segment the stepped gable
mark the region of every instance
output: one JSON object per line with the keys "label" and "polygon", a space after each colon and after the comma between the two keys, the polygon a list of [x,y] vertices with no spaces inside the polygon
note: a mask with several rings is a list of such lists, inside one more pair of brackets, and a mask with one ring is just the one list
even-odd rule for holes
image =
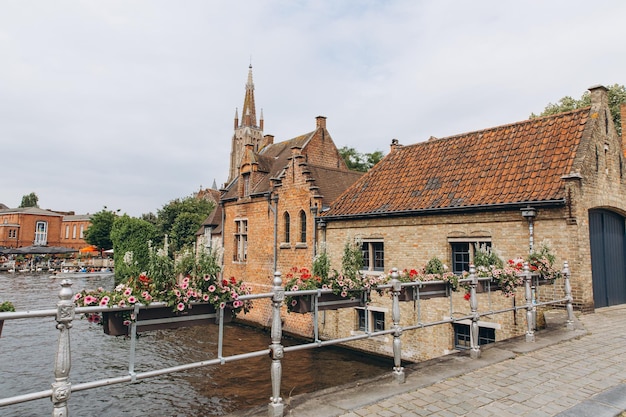
{"label": "stepped gable", "polygon": [[[249,149],[244,157],[245,164],[249,164],[256,165],[256,172],[260,174],[253,177],[255,181],[250,184],[250,195],[261,194],[270,191],[271,187],[270,180],[279,178],[287,165],[288,161],[292,154],[291,149],[294,147],[304,148],[316,131],[309,133],[281,142],[268,145],[263,148],[257,153]],[[237,192],[237,184],[240,177],[236,177],[229,185],[225,194],[223,195],[222,200],[236,199],[238,197]]]}
{"label": "stepped gable", "polygon": [[589,117],[590,108],[585,108],[565,113],[537,118],[484,130],[439,139],[433,138],[427,141],[408,146],[394,146],[391,152],[364,176],[343,193],[322,216],[357,216],[379,214],[400,214],[404,213],[505,206],[512,203],[550,202],[563,204],[565,199],[563,176],[571,173],[575,157]]}

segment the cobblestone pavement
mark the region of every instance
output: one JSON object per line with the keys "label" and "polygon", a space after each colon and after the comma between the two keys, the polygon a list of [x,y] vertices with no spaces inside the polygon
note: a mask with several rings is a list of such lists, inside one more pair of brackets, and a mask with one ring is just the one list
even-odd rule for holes
{"label": "cobblestone pavement", "polygon": [[[506,417],[511,416],[595,416],[616,416],[626,409],[626,305],[599,309],[595,313],[580,316],[579,320],[588,333],[580,338],[565,341],[530,352],[517,354],[512,357],[469,372],[459,376],[447,378],[433,384],[404,392],[336,415],[344,417],[486,416]],[[291,410],[291,415],[299,416],[298,408]]]}

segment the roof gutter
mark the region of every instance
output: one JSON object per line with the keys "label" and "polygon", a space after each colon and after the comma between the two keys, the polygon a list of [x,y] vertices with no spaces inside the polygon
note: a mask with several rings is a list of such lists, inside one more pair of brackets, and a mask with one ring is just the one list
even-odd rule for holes
{"label": "roof gutter", "polygon": [[554,200],[532,201],[525,201],[512,203],[490,204],[479,205],[460,207],[431,208],[414,210],[409,210],[386,212],[372,212],[359,214],[343,215],[326,215],[322,212],[320,217],[326,221],[358,219],[365,219],[379,217],[383,216],[388,217],[402,217],[424,215],[449,214],[452,213],[468,213],[487,210],[490,211],[520,209],[530,205],[536,208],[543,207],[557,207],[566,205],[566,199],[556,199]]}

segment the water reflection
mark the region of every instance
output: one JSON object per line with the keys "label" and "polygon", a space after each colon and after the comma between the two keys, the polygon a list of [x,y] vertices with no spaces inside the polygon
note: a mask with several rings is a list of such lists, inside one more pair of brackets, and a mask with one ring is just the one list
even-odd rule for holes
{"label": "water reflection", "polygon": [[[134,384],[123,384],[72,393],[69,401],[71,414],[81,416],[182,416],[186,417],[220,415],[268,403],[271,390],[269,356],[195,369],[140,381]],[[53,318],[6,321],[0,343],[0,398],[48,389],[53,381],[53,364],[58,334]],[[283,363],[282,394],[284,398],[329,387],[338,384],[375,376],[390,371],[391,361],[369,358],[336,348],[324,348],[287,353]],[[138,340],[135,370],[141,372],[215,358],[217,354],[218,326],[202,326],[144,333]],[[70,377],[73,384],[110,377],[118,377],[128,373],[129,340],[104,335],[100,326],[76,319],[71,331],[72,365]],[[18,310],[53,308],[57,302],[60,280],[44,275],[0,274],[0,300],[12,300]],[[232,324],[226,324],[223,355],[266,349],[270,342],[269,334],[258,329]],[[0,408],[0,415],[8,417],[50,415],[52,408],[50,400],[44,399],[27,403]],[[73,291],[101,286],[110,289],[113,285],[113,277],[80,277],[73,280]],[[287,339],[285,345],[296,343]]]}

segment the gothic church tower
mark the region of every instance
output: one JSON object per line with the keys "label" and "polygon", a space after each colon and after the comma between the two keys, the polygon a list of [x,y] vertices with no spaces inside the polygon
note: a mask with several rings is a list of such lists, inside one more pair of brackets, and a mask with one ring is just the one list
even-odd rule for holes
{"label": "gothic church tower", "polygon": [[230,184],[239,174],[239,170],[246,145],[251,144],[254,152],[258,152],[263,145],[263,116],[262,109],[258,126],[257,121],[254,96],[254,87],[252,73],[252,67],[250,64],[249,69],[245,95],[241,123],[239,119],[238,111],[236,110],[234,122],[234,134],[232,139],[229,174],[227,184]]}

